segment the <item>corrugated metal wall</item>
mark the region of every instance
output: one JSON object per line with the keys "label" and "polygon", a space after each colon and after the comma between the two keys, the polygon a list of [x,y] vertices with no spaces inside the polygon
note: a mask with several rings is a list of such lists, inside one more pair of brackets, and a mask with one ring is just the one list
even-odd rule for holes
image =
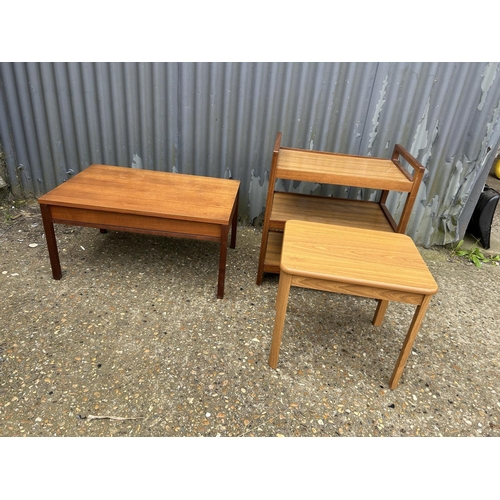
{"label": "corrugated metal wall", "polygon": [[[257,218],[263,211],[275,132],[283,131],[283,145],[344,153],[389,157],[395,143],[401,143],[428,169],[407,232],[419,243],[427,246],[455,241],[462,237],[500,143],[500,86],[499,63],[371,63],[0,63],[0,142],[4,155],[10,189],[18,196],[41,195],[91,164],[100,163],[239,179],[242,183],[239,215],[248,221]],[[363,190],[290,183],[284,189],[367,199],[373,199],[378,193]],[[398,195],[391,197],[391,207],[397,214],[402,201]]]}

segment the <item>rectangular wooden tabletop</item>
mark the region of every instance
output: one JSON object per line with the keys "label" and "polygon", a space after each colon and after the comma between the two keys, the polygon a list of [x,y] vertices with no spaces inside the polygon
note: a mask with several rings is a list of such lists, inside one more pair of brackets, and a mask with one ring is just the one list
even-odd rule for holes
{"label": "rectangular wooden tabletop", "polygon": [[405,176],[392,160],[379,158],[358,156],[287,148],[280,148],[277,166],[277,178],[351,186],[356,187],[410,192],[413,185],[411,180]]}
{"label": "rectangular wooden tabletop", "polygon": [[141,170],[124,167],[94,164],[38,199],[39,203],[48,205],[149,216],[227,225],[230,219],[240,183],[236,180],[145,170]]}
{"label": "rectangular wooden tabletop", "polygon": [[437,285],[414,243],[410,237],[402,234],[302,221],[288,221],[285,226],[281,264],[281,269],[289,274],[329,280],[337,282],[429,295],[436,293],[438,289]]}

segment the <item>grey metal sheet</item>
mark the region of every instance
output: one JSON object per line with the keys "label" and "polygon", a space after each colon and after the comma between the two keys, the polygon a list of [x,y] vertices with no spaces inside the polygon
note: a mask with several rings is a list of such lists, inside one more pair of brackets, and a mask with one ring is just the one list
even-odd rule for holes
{"label": "grey metal sheet", "polygon": [[[179,62],[121,63],[40,63],[0,63],[0,144],[3,150],[9,182],[14,194],[39,196],[95,162],[218,177],[230,177],[241,180],[240,216],[249,222],[260,216],[264,209],[273,144],[277,130],[282,132],[284,146],[375,156],[389,157],[395,143],[400,143],[427,167],[425,177],[407,230],[417,243],[427,246],[455,241],[461,238],[500,144],[500,87],[498,63],[386,62],[349,63],[309,62],[183,63]],[[278,187],[295,191],[364,199],[377,199],[378,193],[366,190],[288,182]],[[397,195],[390,197],[390,208],[399,213],[403,199]]]}

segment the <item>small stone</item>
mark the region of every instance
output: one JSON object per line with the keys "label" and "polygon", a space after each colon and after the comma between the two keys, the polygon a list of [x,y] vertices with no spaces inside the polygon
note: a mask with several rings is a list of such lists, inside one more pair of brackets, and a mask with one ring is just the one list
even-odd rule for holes
{"label": "small stone", "polygon": [[208,419],[211,415],[211,413],[209,412],[208,413],[207,411],[206,416]]}
{"label": "small stone", "polygon": [[28,245],[30,248],[35,248],[39,245],[36,243],[32,243]]}

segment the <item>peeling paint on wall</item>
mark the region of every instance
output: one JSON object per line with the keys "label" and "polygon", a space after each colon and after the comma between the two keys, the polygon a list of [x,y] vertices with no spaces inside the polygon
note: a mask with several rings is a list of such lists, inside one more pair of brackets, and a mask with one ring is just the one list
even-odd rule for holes
{"label": "peeling paint on wall", "polygon": [[[494,128],[498,125],[500,117],[500,101],[499,105],[494,109],[492,119],[487,125],[486,134],[482,144],[482,149],[483,149],[492,142],[491,140],[494,132]],[[493,156],[497,156],[498,153]]]}
{"label": "peeling paint on wall", "polygon": [[[461,237],[500,142],[500,62],[442,63],[424,62],[316,63],[20,63],[0,62],[0,145],[5,155],[7,182],[18,197],[42,194],[94,162],[241,180],[240,219],[253,221],[263,213],[267,193],[268,173],[276,131],[282,131],[284,146],[390,158],[394,144],[398,141],[424,165],[426,171],[408,227],[408,233],[419,244],[438,245]],[[278,189],[355,199],[379,199],[378,191],[288,181],[277,185]],[[387,207],[399,214],[405,195],[390,196]]]}
{"label": "peeling paint on wall", "polygon": [[486,101],[486,97],[489,90],[491,88],[496,77],[496,73],[498,68],[498,63],[488,63],[482,75],[483,79],[481,83],[481,89],[482,93],[480,102],[478,105],[478,110],[482,110],[484,106]]}
{"label": "peeling paint on wall", "polygon": [[285,181],[281,180],[278,180],[276,188],[277,190],[286,191],[297,194],[307,194],[309,195],[314,194],[318,194],[318,191],[321,185],[317,183],[304,182],[300,181]]}
{"label": "peeling paint on wall", "polygon": [[131,167],[135,169],[143,169],[143,165],[141,157],[137,154],[135,154],[134,153]]}
{"label": "peeling paint on wall", "polygon": [[414,229],[414,233],[418,239],[424,247],[428,248],[433,245],[433,234],[437,225],[436,220],[438,215],[439,205],[439,198],[436,194],[429,203],[426,204],[422,203],[422,207],[424,212],[424,219],[432,221],[430,232],[427,227],[423,225],[417,225]]}
{"label": "peeling paint on wall", "polygon": [[377,102],[373,118],[372,119],[372,127],[369,136],[368,150],[371,150],[376,137],[379,124],[380,116],[382,112],[385,102],[386,91],[388,84],[388,76],[387,74],[384,80],[382,88],[379,93],[379,98]]}
{"label": "peeling paint on wall", "polygon": [[260,215],[265,208],[269,181],[268,176],[263,183],[257,174],[253,168],[251,174],[251,178],[249,186],[249,198],[252,202],[249,208],[249,218],[251,223]]}
{"label": "peeling paint on wall", "polygon": [[421,120],[418,124],[410,150],[410,152],[414,157],[418,157],[419,150],[424,150],[428,144],[428,116],[430,105],[430,100],[428,99],[425,106]]}

